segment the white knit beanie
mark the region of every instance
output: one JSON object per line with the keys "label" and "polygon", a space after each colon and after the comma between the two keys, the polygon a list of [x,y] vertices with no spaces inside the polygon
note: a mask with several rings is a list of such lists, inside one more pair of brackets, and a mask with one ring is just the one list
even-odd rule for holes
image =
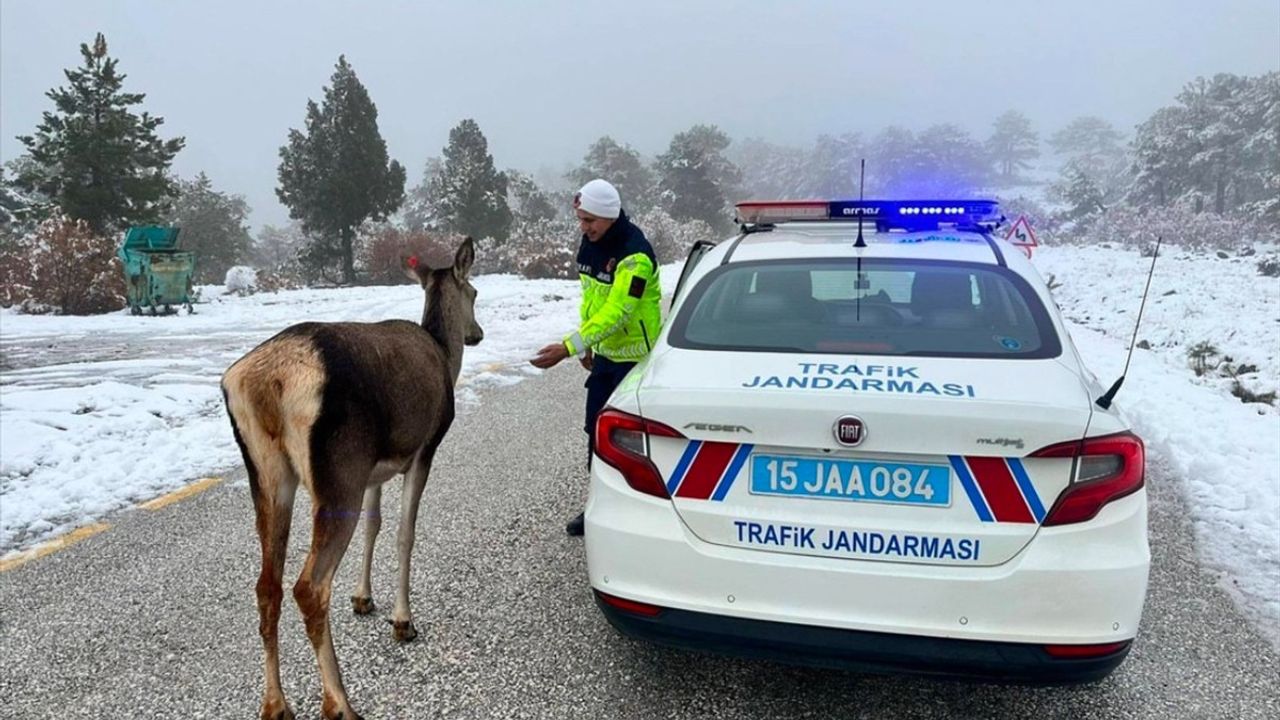
{"label": "white knit beanie", "polygon": [[594,179],[584,185],[574,197],[574,206],[597,217],[615,219],[620,216],[621,202],[617,189],[610,183],[602,179]]}

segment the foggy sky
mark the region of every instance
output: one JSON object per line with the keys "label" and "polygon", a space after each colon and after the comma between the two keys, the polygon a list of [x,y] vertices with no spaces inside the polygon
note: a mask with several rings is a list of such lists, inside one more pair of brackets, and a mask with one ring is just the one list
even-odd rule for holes
{"label": "foggy sky", "polygon": [[132,0],[4,0],[0,7],[0,162],[24,150],[13,136],[33,132],[42,112],[53,107],[43,93],[66,82],[62,70],[80,65],[78,46],[103,31],[126,79],[124,90],[148,94],[143,108],[166,119],[160,135],[188,139],[172,169],[185,178],[205,170],[217,189],[244,195],[253,209],[252,226],[287,222],[287,211],[274,197],[279,150],[290,127],[302,128],[306,99],[319,98],[343,52],[379,107],[379,124],[391,155],[407,167],[410,187],[419,183],[426,158],[441,153],[450,129],[465,117],[477,119],[499,169],[558,171],[580,159],[589,143],[606,133],[650,156],[664,150],[672,135],[696,123],[716,123],[736,140],[755,135],[774,142],[808,145],[818,133],[872,132],[892,123],[915,129],[952,121],[984,138],[996,114],[1013,107],[1030,117],[1043,137],[1080,114],[1102,115],[1127,133],[1196,76],[1225,72],[1253,75],[1280,69],[1280,2],[1265,0],[1098,2],[856,2],[740,2],[557,0],[534,2],[171,2]]}

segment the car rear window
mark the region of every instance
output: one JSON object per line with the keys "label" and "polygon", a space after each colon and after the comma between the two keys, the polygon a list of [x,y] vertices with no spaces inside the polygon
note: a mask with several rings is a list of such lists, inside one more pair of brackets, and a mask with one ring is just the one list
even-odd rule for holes
{"label": "car rear window", "polygon": [[807,262],[736,263],[715,269],[694,288],[674,320],[668,342],[677,347],[712,350],[994,358],[1047,358],[1059,356],[1062,348],[1047,311],[1026,281],[1005,267],[950,262],[867,259],[861,262],[841,259]]}

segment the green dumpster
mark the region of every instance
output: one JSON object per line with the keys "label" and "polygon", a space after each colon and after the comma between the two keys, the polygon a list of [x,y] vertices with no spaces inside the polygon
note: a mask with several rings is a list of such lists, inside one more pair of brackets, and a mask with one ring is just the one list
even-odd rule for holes
{"label": "green dumpster", "polygon": [[123,264],[129,305],[132,314],[140,316],[146,308],[152,315],[173,313],[175,306],[183,305],[192,313],[192,280],[195,264],[195,253],[178,249],[179,227],[136,226],[129,229],[118,252]]}

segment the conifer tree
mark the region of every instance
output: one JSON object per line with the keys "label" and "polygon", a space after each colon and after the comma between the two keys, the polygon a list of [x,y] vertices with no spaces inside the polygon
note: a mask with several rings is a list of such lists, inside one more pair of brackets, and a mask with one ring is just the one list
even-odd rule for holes
{"label": "conifer tree", "polygon": [[180,238],[181,248],[196,252],[196,283],[222,283],[228,269],[249,259],[252,249],[252,240],[246,222],[249,208],[243,197],[214,190],[210,179],[202,172],[193,181],[179,181],[180,192],[167,222],[181,229]]}
{"label": "conifer tree", "polygon": [[1017,180],[1023,171],[1030,169],[1032,160],[1039,156],[1038,137],[1027,117],[1016,110],[1009,110],[1001,115],[995,120],[992,134],[987,141],[987,149],[996,165],[1000,178],[1007,182]]}
{"label": "conifer tree", "polygon": [[122,90],[126,75],[117,72],[117,60],[109,56],[105,37],[99,32],[91,48],[87,43],[80,46],[83,65],[77,69],[63,71],[69,84],[46,92],[56,108],[45,113],[34,135],[18,136],[29,152],[30,161],[22,163],[22,172],[13,179],[17,187],[43,196],[70,218],[85,221],[94,233],[116,232],[130,225],[156,221],[177,191],[174,182],[166,175],[173,158],[185,145],[184,137],[162,140],[156,133],[164,119],[130,109],[142,103],[146,95]]}
{"label": "conifer tree", "polygon": [[508,204],[512,211],[516,223],[531,223],[548,222],[554,220],[557,214],[555,205],[549,196],[541,189],[530,175],[509,169],[504,173],[508,180]]}
{"label": "conifer tree", "polygon": [[354,245],[357,228],[367,220],[382,220],[399,208],[404,199],[405,170],[398,162],[388,159],[386,145],[377,127],[377,109],[344,56],[340,56],[321,104],[308,100],[304,132],[291,128],[287,144],[280,149],[277,196],[290,210],[290,216],[299,221],[315,241],[304,256],[314,269],[321,269],[340,261],[343,283],[354,284]]}
{"label": "conifer tree", "polygon": [[474,119],[465,119],[450,131],[449,141],[443,152],[444,158],[442,171],[428,178],[426,193],[433,205],[437,224],[446,231],[470,235],[477,238],[491,238],[500,243],[505,242],[510,232],[513,216],[507,200],[508,180],[504,174],[497,171],[487,147],[487,140]]}
{"label": "conifer tree", "polygon": [[637,216],[655,205],[653,173],[645,165],[638,152],[628,145],[621,145],[609,136],[603,136],[589,147],[581,164],[567,175],[567,179],[577,188],[596,178],[605,179],[617,188],[627,212]]}
{"label": "conifer tree", "polygon": [[697,125],[677,135],[672,140],[667,152],[657,158],[656,167],[659,178],[660,203],[675,220],[703,220],[714,229],[723,230],[729,227],[732,216],[729,206],[731,199],[736,197],[741,180],[741,172],[724,154],[730,143],[728,136],[716,126]]}

